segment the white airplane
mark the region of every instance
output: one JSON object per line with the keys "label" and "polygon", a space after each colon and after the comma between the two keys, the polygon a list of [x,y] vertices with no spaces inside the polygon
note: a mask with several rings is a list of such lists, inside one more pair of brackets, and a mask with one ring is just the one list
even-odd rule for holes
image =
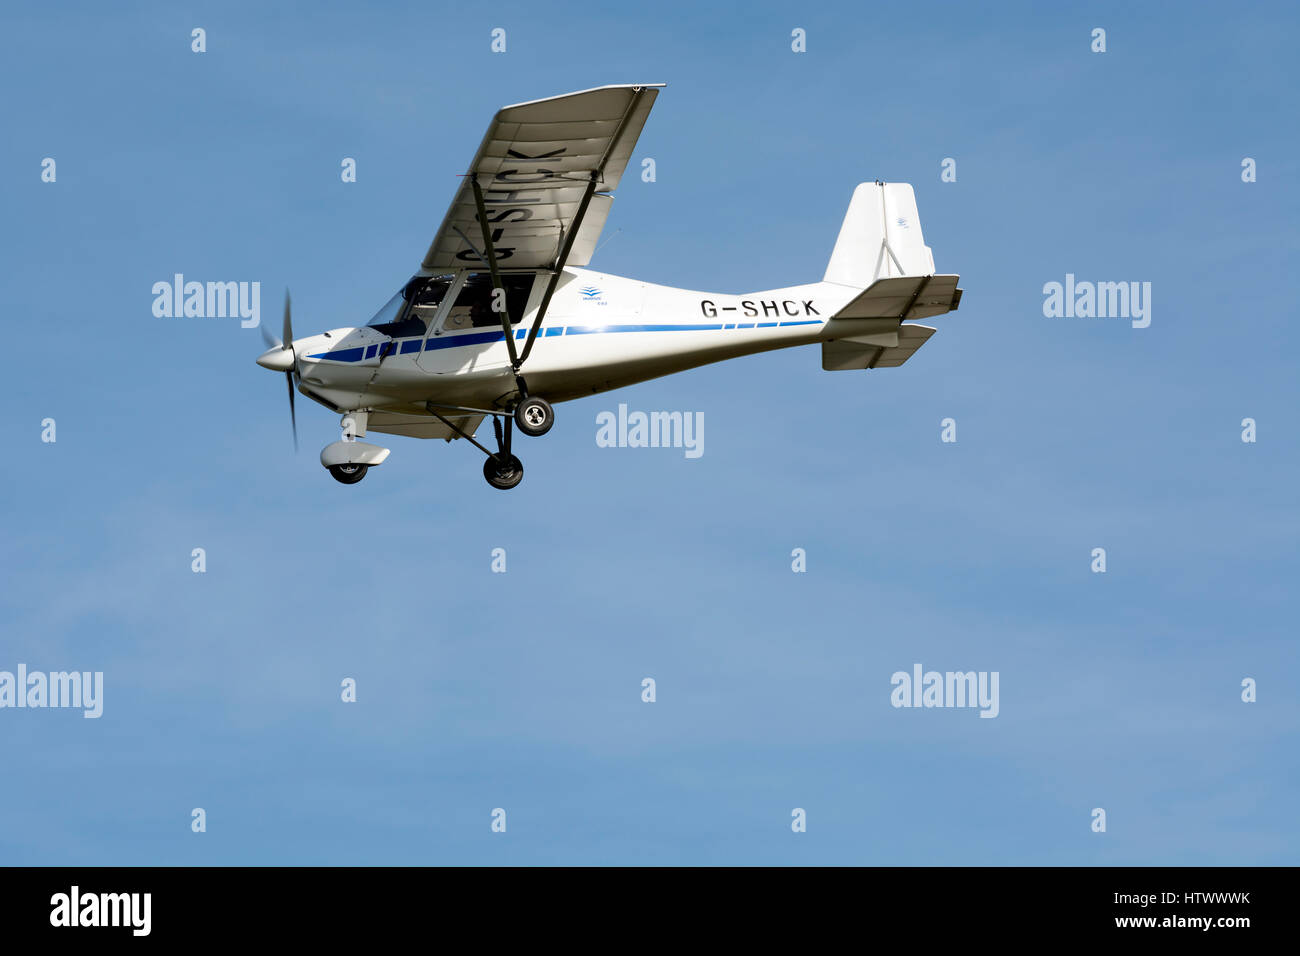
{"label": "white airplane", "polygon": [[[294,390],[342,415],[343,438],[324,448],[319,460],[339,482],[354,484],[387,458],[390,450],[356,439],[369,431],[423,438],[465,439],[485,453],[484,476],[494,488],[518,486],[524,469],[512,450],[512,425],[530,437],[545,434],[554,424],[554,404],[723,360],[774,349],[820,343],[824,370],[899,367],[936,331],[913,321],[957,310],[962,292],[956,275],[938,275],[923,236],[910,184],[862,183],[855,190],[824,276],[819,282],[740,295],[692,292],[599,273],[585,269],[661,84],[608,86],[511,106],[497,112],[416,275],[364,327],[346,327],[294,340],[287,294],[282,337],[257,359],[258,365],[286,373],[295,439]],[[491,416],[498,450],[492,451],[474,438],[481,421]]]}

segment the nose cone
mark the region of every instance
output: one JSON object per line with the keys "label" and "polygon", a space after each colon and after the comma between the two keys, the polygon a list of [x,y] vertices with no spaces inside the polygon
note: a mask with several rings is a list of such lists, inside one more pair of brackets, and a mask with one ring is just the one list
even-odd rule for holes
{"label": "nose cone", "polygon": [[256,359],[258,365],[268,369],[279,371],[287,371],[293,368],[294,362],[294,353],[292,348],[278,347],[272,347]]}

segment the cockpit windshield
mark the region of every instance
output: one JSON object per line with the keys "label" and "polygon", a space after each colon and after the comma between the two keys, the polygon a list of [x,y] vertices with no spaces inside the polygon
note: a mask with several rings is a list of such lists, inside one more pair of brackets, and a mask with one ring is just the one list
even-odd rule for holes
{"label": "cockpit windshield", "polygon": [[367,325],[393,338],[423,336],[452,283],[453,275],[417,276],[411,280],[380,309]]}
{"label": "cockpit windshield", "polygon": [[379,310],[368,324],[371,328],[395,322],[398,316],[406,302],[403,289],[397,293]]}

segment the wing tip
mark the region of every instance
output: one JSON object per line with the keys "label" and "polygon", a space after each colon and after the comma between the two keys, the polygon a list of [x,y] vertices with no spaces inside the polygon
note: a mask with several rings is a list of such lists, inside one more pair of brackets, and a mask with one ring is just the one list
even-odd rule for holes
{"label": "wing tip", "polygon": [[620,89],[637,90],[649,89],[656,90],[666,87],[666,83],[639,83],[637,84],[611,84],[580,90],[572,91],[565,93],[509,105],[501,107],[499,112],[512,109],[553,101],[600,91]]}

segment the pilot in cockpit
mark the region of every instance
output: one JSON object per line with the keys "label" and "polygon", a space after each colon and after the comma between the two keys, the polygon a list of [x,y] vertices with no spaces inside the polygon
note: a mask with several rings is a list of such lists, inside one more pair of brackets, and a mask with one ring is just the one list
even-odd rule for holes
{"label": "pilot in cockpit", "polygon": [[439,305],[446,291],[448,283],[445,279],[438,277],[432,277],[416,292],[414,304],[418,306],[435,306]]}
{"label": "pilot in cockpit", "polygon": [[501,318],[491,309],[493,293],[492,287],[486,285],[475,297],[470,307],[469,315],[471,324],[475,327],[500,326]]}

